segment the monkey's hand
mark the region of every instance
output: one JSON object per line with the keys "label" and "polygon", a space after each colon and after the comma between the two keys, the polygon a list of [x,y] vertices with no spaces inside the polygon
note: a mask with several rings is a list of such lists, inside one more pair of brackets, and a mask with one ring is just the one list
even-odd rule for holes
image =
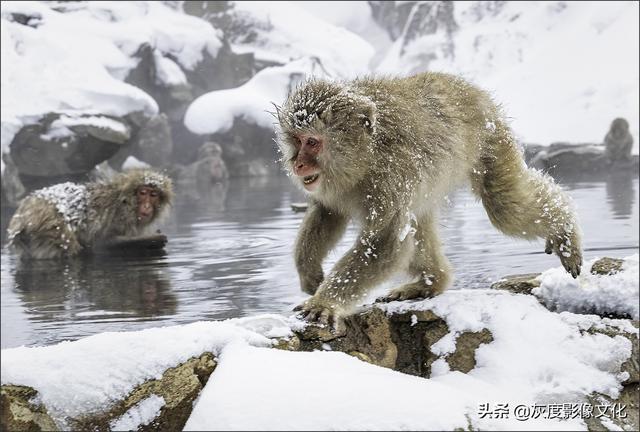
{"label": "monkey's hand", "polygon": [[575,242],[568,242],[565,237],[555,237],[553,238],[547,238],[545,246],[545,253],[550,254],[554,253],[559,257],[562,264],[566,271],[571,274],[574,279],[580,275],[582,263],[582,253],[579,247],[575,247]]}
{"label": "monkey's hand", "polygon": [[335,329],[338,323],[339,315],[338,310],[332,302],[317,296],[313,296],[294,308],[294,310],[299,312],[298,317],[310,322],[333,327]]}

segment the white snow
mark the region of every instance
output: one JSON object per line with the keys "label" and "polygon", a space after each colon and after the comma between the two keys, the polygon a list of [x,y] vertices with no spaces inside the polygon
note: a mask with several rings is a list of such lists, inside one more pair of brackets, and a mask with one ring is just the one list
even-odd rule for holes
{"label": "white snow", "polygon": [[594,312],[601,314],[607,314],[611,313],[626,314],[637,320],[640,316],[640,308],[638,301],[640,296],[638,254],[624,258],[624,263],[621,271],[611,275],[595,275],[590,273],[591,267],[597,258],[584,263],[584,272],[575,280],[561,267],[554,268],[546,271],[538,277],[541,283],[540,287],[533,289],[532,293],[540,298],[543,303],[557,311],[567,311],[579,313]]}
{"label": "white snow", "polygon": [[[318,58],[329,76],[352,77],[369,71],[368,65],[375,51],[372,45],[354,33],[325,21],[307,10],[296,2],[276,1],[271,2],[253,1],[240,1],[233,4],[237,15],[243,17],[244,21],[251,24],[251,28],[256,34],[255,38],[245,38],[242,42],[234,41],[231,46],[236,53],[253,52],[256,58],[277,62],[282,64],[304,58]],[[326,8],[333,9],[334,4],[327,4]]]}
{"label": "white snow", "polygon": [[[483,2],[454,2],[454,16],[459,28],[453,35],[454,52],[452,56],[442,52],[448,40],[444,32],[421,37],[409,43],[401,54],[401,39],[395,42],[378,68],[378,72],[408,74],[427,69],[461,74],[491,92],[497,101],[502,103],[515,131],[523,141],[542,144],[560,141],[601,143],[613,119],[622,116],[629,120],[634,140],[634,153],[638,153],[639,83],[639,2],[506,2],[493,13],[489,10],[496,5]],[[425,53],[436,52],[438,57],[430,62],[425,61]]]}
{"label": "white snow", "polygon": [[73,232],[84,222],[87,205],[87,188],[83,185],[77,184],[70,182],[66,182],[35,191],[33,195],[53,203],[68,225]]}
{"label": "white snow", "polygon": [[317,76],[322,74],[318,64],[312,59],[304,58],[292,62],[284,66],[266,68],[259,72],[247,83],[237,88],[216,91],[200,96],[190,105],[185,115],[185,125],[194,133],[204,134],[228,131],[233,125],[234,118],[241,118],[248,122],[271,129],[275,121],[273,115],[269,112],[274,110],[272,103],[282,103],[288,91],[298,81],[310,74]]}
{"label": "white snow", "polygon": [[110,423],[110,428],[117,431],[128,430],[135,431],[141,426],[148,424],[156,418],[160,412],[161,408],[165,405],[165,401],[163,397],[153,394],[132,407],[120,417]]}
{"label": "white snow", "polygon": [[[512,416],[507,419],[480,418],[479,411],[481,404],[509,404],[513,408],[517,405],[583,403],[595,391],[615,398],[628,375],[620,373],[620,367],[631,355],[631,342],[626,338],[587,331],[611,326],[637,335],[638,330],[627,321],[548,311],[531,296],[492,290],[452,290],[434,299],[411,302],[394,302],[380,307],[390,313],[412,310],[432,310],[447,321],[450,332],[431,349],[440,356],[433,365],[431,379],[418,378],[368,364],[342,353],[328,351],[292,352],[269,349],[271,337],[289,337],[292,328],[300,328],[301,322],[272,315],[215,322],[205,322],[126,333],[106,333],[48,347],[6,349],[2,351],[2,382],[34,387],[60,426],[65,426],[65,417],[106,408],[108,404],[123,397],[145,380],[159,378],[165,369],[207,351],[213,352],[220,362],[198,399],[185,430],[451,430],[456,427],[498,430],[574,430],[587,428],[582,419],[530,419],[523,423]],[[485,329],[491,330],[494,340],[476,350],[476,368],[467,374],[451,371],[445,360],[453,350],[453,341],[463,332]],[[146,421],[159,404],[157,400],[129,414],[131,419]]]}
{"label": "white snow", "polygon": [[2,350],[1,378],[2,384],[20,383],[37,389],[43,402],[60,426],[65,427],[65,418],[106,408],[111,403],[124,397],[138,385],[147,380],[160,378],[166,369],[208,351],[218,355],[226,344],[233,340],[242,340],[258,346],[268,346],[272,343],[264,335],[285,337],[291,333],[289,321],[273,315],[265,315],[256,317],[218,322],[197,322],[189,325],[157,328],[125,333],[107,332],[73,342],[64,342],[51,346],[30,348],[24,347]]}
{"label": "white snow", "polygon": [[[184,75],[170,56],[186,69],[193,69],[201,59],[204,50],[215,57],[221,44],[218,32],[206,22],[173,9],[162,2],[105,2],[40,3],[36,2],[2,2],[1,51],[1,113],[2,153],[6,152],[13,137],[23,125],[37,122],[42,115],[51,112],[65,113],[74,116],[81,114],[98,114],[121,116],[134,111],[142,111],[149,114],[157,112],[157,103],[143,91],[122,81],[126,75],[137,63],[133,55],[142,44],[148,44],[155,49],[154,56],[158,64],[158,79],[166,84],[184,83]],[[37,27],[23,25],[7,20],[11,13],[38,14]]]}
{"label": "white snow", "polygon": [[151,166],[150,165],[144,162],[139,160],[133,156],[128,156],[126,160],[123,162],[122,166],[122,170],[127,170],[139,168],[148,168]]}

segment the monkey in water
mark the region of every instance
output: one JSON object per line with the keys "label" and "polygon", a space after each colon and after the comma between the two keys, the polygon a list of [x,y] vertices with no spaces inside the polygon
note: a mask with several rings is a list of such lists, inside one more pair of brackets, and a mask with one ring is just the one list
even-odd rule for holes
{"label": "monkey in water", "polygon": [[52,259],[70,257],[112,244],[117,241],[149,233],[155,221],[161,218],[171,204],[173,193],[171,180],[164,175],[148,169],[137,169],[118,174],[108,181],[93,182],[83,185],[67,182],[35,191],[22,200],[8,227],[9,246],[23,259]]}
{"label": "monkey in water", "polygon": [[[405,78],[363,78],[344,83],[308,80],[290,93],[282,107],[276,106],[278,145],[285,168],[294,181],[308,193],[310,203],[297,237],[294,256],[302,290],[313,296],[296,308],[309,321],[332,324],[366,296],[368,290],[398,269],[404,268],[414,277],[414,281],[394,289],[379,301],[388,301],[431,297],[444,291],[450,281],[450,265],[442,252],[437,230],[438,205],[454,187],[466,181],[482,202],[492,224],[507,235],[529,239],[542,238],[546,240],[545,253],[556,253],[565,269],[575,278],[580,274],[582,259],[580,229],[570,201],[549,176],[527,168],[512,133],[498,107],[486,93],[460,78],[442,73],[425,73]],[[361,228],[355,243],[325,278],[321,266],[323,259],[342,235],[349,220],[354,220]]]}

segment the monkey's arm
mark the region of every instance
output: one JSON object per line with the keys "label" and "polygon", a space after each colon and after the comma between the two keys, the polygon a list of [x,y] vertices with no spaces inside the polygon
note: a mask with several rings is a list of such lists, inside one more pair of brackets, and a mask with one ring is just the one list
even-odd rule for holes
{"label": "monkey's arm", "polygon": [[401,223],[404,219],[399,215],[393,215],[385,224],[375,223],[365,224],[361,233],[354,245],[336,264],[330,276],[323,282],[315,295],[295,309],[301,311],[301,315],[309,321],[316,321],[322,324],[336,324],[336,318],[347,311],[356,303],[363,298],[371,287],[385,278],[390,271],[396,267],[401,255],[398,251],[402,248]]}
{"label": "monkey's arm", "polygon": [[334,211],[330,211],[317,202],[311,202],[303,220],[296,242],[295,251],[295,262],[299,276],[301,288],[304,292],[313,295],[324,278],[322,267],[322,261],[337,242],[344,232],[349,218]]}

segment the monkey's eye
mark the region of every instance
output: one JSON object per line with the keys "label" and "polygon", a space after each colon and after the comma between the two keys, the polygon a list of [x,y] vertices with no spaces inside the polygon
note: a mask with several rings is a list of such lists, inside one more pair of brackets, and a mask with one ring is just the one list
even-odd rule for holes
{"label": "monkey's eye", "polygon": [[158,196],[158,192],[154,190],[150,192],[150,196],[152,197],[156,197]]}
{"label": "monkey's eye", "polygon": [[320,142],[316,139],[312,137],[311,137],[307,140],[306,144],[311,147],[314,147],[318,145],[319,143]]}

